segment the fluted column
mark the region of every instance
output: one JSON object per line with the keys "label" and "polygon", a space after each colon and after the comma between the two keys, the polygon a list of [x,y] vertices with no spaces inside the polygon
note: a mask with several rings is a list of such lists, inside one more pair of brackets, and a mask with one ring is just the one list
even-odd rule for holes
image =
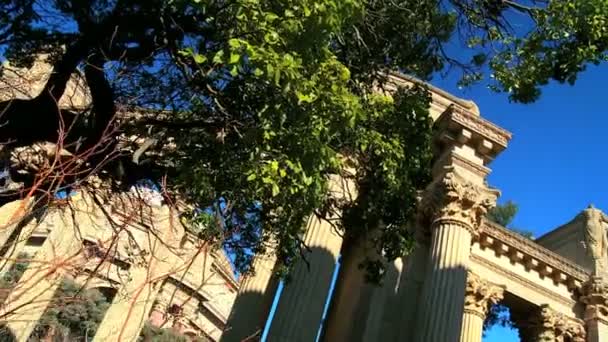
{"label": "fluted column", "polygon": [[585,305],[585,317],[584,317],[587,330],[587,342],[608,342],[608,284],[602,277],[594,276],[583,286],[581,300]]}
{"label": "fluted column", "polygon": [[462,324],[467,268],[473,234],[478,234],[481,218],[495,202],[498,192],[470,182],[456,173],[453,168],[447,168],[445,174],[430,185],[427,189],[420,204],[421,212],[421,227],[430,227],[430,245],[427,271],[422,298],[420,304],[420,312],[418,323],[417,342],[459,342]]}
{"label": "fluted column", "polygon": [[460,342],[482,342],[483,324],[488,312],[489,308],[500,301],[503,297],[504,288],[492,284],[479,278],[480,277],[470,272],[469,271],[467,280],[461,337]]}
{"label": "fluted column", "polygon": [[326,221],[313,216],[310,220],[305,237],[305,243],[311,248],[312,252],[306,255],[308,265],[302,261],[296,265],[290,281],[283,290],[272,322],[268,337],[269,341],[285,342],[298,341],[306,342],[314,340],[316,336],[325,304],[332,276],[339,253],[342,239]]}
{"label": "fluted column", "polygon": [[[305,256],[307,262],[299,261],[291,275],[291,281],[287,283],[281,295],[268,335],[268,341],[279,342],[307,342],[315,340],[320,324],[336,262],[342,245],[342,238],[328,220],[311,215],[303,241],[312,251]],[[336,176],[331,179],[330,190],[338,197],[351,197],[352,182]]]}
{"label": "fluted column", "polygon": [[401,277],[397,297],[397,302],[399,313],[397,328],[395,333],[398,341],[406,341],[411,340],[416,330],[416,318],[422,291],[427,271],[428,245],[421,241],[417,241],[411,254],[407,259],[406,265]]}
{"label": "fluted column", "polygon": [[276,291],[278,280],[274,273],[274,268],[277,257],[273,254],[257,255],[252,264],[255,273],[245,276],[240,285],[239,292],[236,298],[225,328],[221,338],[221,342],[239,342],[251,336],[261,335],[263,329],[269,313]]}

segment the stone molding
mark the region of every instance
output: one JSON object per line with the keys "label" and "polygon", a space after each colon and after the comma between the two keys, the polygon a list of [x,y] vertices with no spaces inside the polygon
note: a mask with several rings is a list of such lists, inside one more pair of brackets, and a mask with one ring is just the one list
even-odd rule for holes
{"label": "stone molding", "polygon": [[584,327],[584,322],[577,319],[570,318],[554,310],[547,305],[541,305],[537,314],[530,319],[530,326],[533,330],[538,341],[559,341],[586,342],[586,331]]}
{"label": "stone molding", "polygon": [[444,175],[433,181],[421,195],[419,216],[421,227],[430,227],[435,226],[440,222],[449,221],[461,225],[470,231],[473,236],[478,235],[481,225],[481,221],[489,209],[494,206],[500,191],[483,186],[476,185],[457,174],[453,167],[447,167]]}
{"label": "stone molding", "polygon": [[465,314],[470,314],[478,316],[483,320],[486,316],[491,305],[494,305],[503,299],[504,287],[492,284],[482,279],[477,275],[469,271],[467,278],[464,309]]}
{"label": "stone molding", "polygon": [[484,248],[492,248],[496,253],[507,255],[511,258],[512,262],[517,262],[526,265],[526,267],[537,271],[544,276],[549,276],[557,283],[563,283],[572,289],[580,289],[583,283],[589,279],[590,275],[586,270],[565,258],[537,244],[533,241],[485,219],[482,224],[483,228],[483,233],[479,238],[480,245]]}
{"label": "stone molding", "polygon": [[606,324],[608,324],[608,284],[602,277],[594,276],[582,286],[582,294],[580,301],[586,305],[585,310],[585,321],[598,320]]}
{"label": "stone molding", "polygon": [[456,124],[480,135],[494,144],[498,145],[499,149],[502,150],[506,148],[512,136],[511,133],[482,118],[481,117],[470,113],[458,106],[450,106],[441,116],[437,121],[440,126],[444,122],[451,124]]}
{"label": "stone molding", "polygon": [[576,301],[562,296],[554,292],[548,290],[544,287],[517,274],[484,258],[474,254],[470,257],[472,261],[497,273],[512,279],[517,282],[524,284],[527,287],[554,300],[567,306],[572,307],[576,305]]}
{"label": "stone molding", "polygon": [[435,162],[435,168],[439,167],[443,168],[446,165],[453,165],[458,166],[462,168],[471,172],[482,179],[485,179],[489,174],[491,170],[487,167],[476,163],[454,152],[450,152],[445,154],[439,159]]}

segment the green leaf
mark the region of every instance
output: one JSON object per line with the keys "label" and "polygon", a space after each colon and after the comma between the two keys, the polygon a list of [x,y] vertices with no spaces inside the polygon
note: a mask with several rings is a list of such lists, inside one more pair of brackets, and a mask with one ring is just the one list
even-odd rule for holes
{"label": "green leaf", "polygon": [[273,183],[272,186],[272,196],[275,197],[280,193],[280,189],[278,185],[275,183]]}
{"label": "green leaf", "polygon": [[194,56],[194,60],[197,64],[201,64],[207,61],[207,57],[205,55],[199,54],[195,54]]}

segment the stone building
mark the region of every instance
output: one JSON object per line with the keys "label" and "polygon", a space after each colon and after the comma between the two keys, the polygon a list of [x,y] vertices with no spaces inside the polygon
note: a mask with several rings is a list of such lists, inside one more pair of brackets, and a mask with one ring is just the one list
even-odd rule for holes
{"label": "stone building", "polygon": [[[81,189],[72,196],[43,205],[30,197],[0,206],[0,277],[10,271],[14,265],[27,255],[27,270],[11,288],[0,308],[0,321],[18,341],[26,341],[47,309],[57,300],[57,288],[68,279],[84,289],[98,289],[111,302],[94,337],[94,341],[135,341],[145,323],[155,327],[169,329],[178,335],[218,342],[239,287],[228,258],[222,250],[201,241],[182,224],[175,205],[167,205],[159,194],[146,188],[136,187],[125,193],[115,193],[101,187],[92,191]],[[4,63],[0,80],[0,100],[31,98],[40,92],[51,70],[48,64],[37,61],[31,69],[19,69]],[[74,75],[68,83],[66,91],[59,101],[60,108],[77,111],[86,109],[91,100],[80,75]],[[20,149],[23,155],[49,153],[48,149],[55,149],[54,144],[40,144]],[[20,163],[20,152],[11,152],[10,163]],[[0,174],[0,189],[8,183]]]}
{"label": "stone building", "polygon": [[161,203],[144,198],[136,188],[130,192],[105,198],[84,191],[48,207],[30,208],[31,201],[22,200],[10,203],[0,208],[0,244],[4,246],[0,272],[7,272],[24,251],[28,256],[29,265],[0,308],[0,317],[18,341],[26,341],[42,315],[53,300],[57,289],[62,280],[69,279],[84,289],[99,289],[111,302],[95,334],[94,341],[135,341],[146,322],[155,327],[172,329],[178,335],[218,342],[239,287],[230,264],[223,251],[200,241],[181,224],[178,213]]}
{"label": "stone building", "polygon": [[[312,251],[307,255],[309,266],[297,265],[291,282],[282,291],[267,335],[270,342],[305,342],[318,340],[327,342],[356,341],[477,342],[482,340],[483,325],[491,305],[498,303],[507,306],[522,341],[599,342],[608,340],[608,216],[590,206],[570,222],[533,241],[485,219],[485,214],[495,204],[500,192],[487,184],[490,164],[507,146],[512,134],[482,118],[476,105],[431,87],[435,153],[432,182],[421,193],[418,218],[412,228],[417,240],[413,252],[389,265],[383,285],[379,287],[367,284],[358,266],[366,249],[347,245],[325,220],[310,220],[304,239]],[[256,275],[243,280],[222,340],[228,342],[240,341],[260,331],[266,319],[277,288],[277,281],[272,275],[274,258],[262,255],[255,261],[259,270]],[[341,254],[341,265],[333,293],[329,296],[332,275]],[[401,76],[392,76],[394,83],[408,83],[414,80]],[[327,317],[321,322],[325,304],[330,301]],[[340,182],[334,180],[338,192]]]}
{"label": "stone building", "polygon": [[[311,217],[303,238],[310,249],[306,264],[296,265],[291,282],[282,290],[268,333],[268,342],[281,342],[340,341],[481,342],[483,325],[491,305],[499,303],[508,307],[522,341],[608,342],[608,217],[592,206],[582,211],[575,219],[533,241],[485,219],[485,214],[495,203],[500,193],[486,182],[492,160],[506,149],[512,134],[484,119],[476,105],[431,87],[435,150],[432,182],[421,191],[419,214],[412,228],[417,240],[412,253],[389,264],[382,287],[367,284],[358,265],[365,255],[365,241],[347,246],[326,220]],[[9,270],[20,250],[33,255],[29,266],[0,309],[0,318],[20,342],[26,340],[51,300],[62,279],[69,277],[86,288],[100,288],[112,301],[93,341],[136,341],[145,322],[155,326],[168,327],[182,334],[230,342],[258,339],[267,320],[279,281],[273,276],[274,256],[261,254],[254,261],[256,273],[236,284],[224,254],[197,240],[180,224],[179,214],[160,201],[144,197],[137,191],[103,197],[83,190],[73,197],[41,210],[28,200],[15,201],[0,208],[1,271]],[[331,191],[354,196],[345,180],[333,177]],[[334,292],[328,297],[335,265],[341,255],[341,265]],[[393,75],[394,84],[416,82],[408,77]],[[328,298],[330,305],[323,323],[322,317]]]}

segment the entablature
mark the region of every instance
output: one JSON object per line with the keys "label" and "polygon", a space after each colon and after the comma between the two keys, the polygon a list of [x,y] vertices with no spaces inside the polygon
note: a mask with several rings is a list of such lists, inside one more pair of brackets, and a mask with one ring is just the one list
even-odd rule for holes
{"label": "entablature", "polygon": [[579,292],[583,284],[590,278],[590,274],[586,270],[567,259],[535,243],[531,240],[487,220],[484,219],[482,232],[479,237],[479,243],[482,248],[492,248],[496,254],[508,256],[512,263],[519,263],[525,266],[529,270],[535,270],[543,277],[551,278],[556,284],[564,284],[572,291]]}

